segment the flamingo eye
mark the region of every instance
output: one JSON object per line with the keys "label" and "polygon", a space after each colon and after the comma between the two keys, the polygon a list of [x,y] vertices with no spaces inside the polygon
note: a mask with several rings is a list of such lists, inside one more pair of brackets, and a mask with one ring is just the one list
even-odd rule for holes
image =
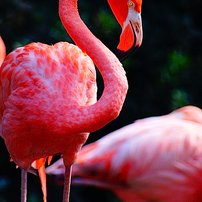
{"label": "flamingo eye", "polygon": [[127,7],[134,7],[134,2],[132,1],[128,1],[127,5],[129,6]]}

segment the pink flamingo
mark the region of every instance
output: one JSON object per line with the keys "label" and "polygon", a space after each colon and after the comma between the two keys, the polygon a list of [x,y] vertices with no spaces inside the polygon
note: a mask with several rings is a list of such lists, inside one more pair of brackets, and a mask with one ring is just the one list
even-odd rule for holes
{"label": "pink flamingo", "polygon": [[[201,109],[191,106],[187,106],[174,111],[167,115],[142,119],[111,133],[97,141],[83,147],[79,154],[76,162],[73,166],[72,177],[73,184],[93,185],[111,190],[121,199],[126,202],[143,202],[150,201],[177,202],[181,201],[186,202],[198,202],[202,201],[202,117],[202,113]],[[56,182],[61,183],[61,181],[57,181],[58,176],[62,177],[64,173],[64,167],[61,160],[59,160],[46,169],[47,172]]]}
{"label": "pink flamingo", "polygon": [[[46,201],[46,187],[45,164],[46,158],[55,155],[63,155],[65,167],[65,174],[63,198],[63,202],[69,201],[69,191],[71,172],[71,167],[74,162],[81,147],[85,142],[89,133],[99,129],[117,117],[119,114],[126,96],[128,85],[124,70],[117,57],[100,42],[88,29],[80,18],[77,8],[77,0],[59,0],[59,14],[64,27],[75,42],[77,46],[72,45],[65,42],[58,43],[53,46],[39,43],[32,43],[23,47],[19,48],[8,55],[5,59],[0,70],[0,107],[1,117],[0,127],[2,136],[12,159],[22,170],[22,181],[21,202],[25,202],[27,193],[26,180],[27,182],[27,172],[31,166],[38,169],[42,183],[42,187],[44,194],[44,201]],[[142,33],[140,12],[141,10],[141,0],[109,0],[110,5],[114,13],[123,29],[121,36],[119,47],[122,59],[131,54],[131,50],[133,50],[140,46],[142,41]],[[105,88],[101,98],[96,103],[96,79],[95,70],[93,60],[103,76]],[[130,43],[125,43],[125,40],[130,40]]]}
{"label": "pink flamingo", "polygon": [[6,56],[6,48],[1,36],[0,37],[0,67],[2,63]]}

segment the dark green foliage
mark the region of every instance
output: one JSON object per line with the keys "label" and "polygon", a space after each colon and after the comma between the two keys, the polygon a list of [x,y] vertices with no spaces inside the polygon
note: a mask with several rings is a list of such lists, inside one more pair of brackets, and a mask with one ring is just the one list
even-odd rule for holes
{"label": "dark green foliage", "polygon": [[[162,115],[182,106],[187,105],[195,105],[202,108],[202,25],[201,21],[202,17],[202,1],[196,0],[163,0],[159,1],[155,0],[143,0],[142,15],[144,35],[143,43],[139,50],[123,63],[126,71],[129,83],[129,89],[126,101],[119,117],[114,121],[102,129],[92,134],[88,139],[88,143],[94,141],[110,132],[134,121],[134,120],[150,116]],[[61,24],[58,14],[58,0],[2,0],[0,3],[0,34],[4,40],[7,47],[7,54],[15,48],[31,42],[41,42],[49,44],[53,44],[59,41],[72,41]],[[105,0],[79,0],[79,10],[82,18],[93,33],[107,46],[114,52],[119,41],[119,37],[121,30]],[[0,169],[0,202],[20,202],[20,170],[15,168],[15,164],[9,162],[9,155],[2,139],[0,139],[0,160],[1,164]],[[73,187],[71,194],[71,202],[109,201],[114,202],[118,201],[112,194],[98,189],[86,187]],[[37,177],[30,174],[29,177],[28,190],[29,202],[38,202],[42,201],[42,196],[40,188],[40,183]],[[62,201],[62,188],[48,183],[48,202]],[[98,75],[98,83],[101,89],[103,88],[102,79]]]}

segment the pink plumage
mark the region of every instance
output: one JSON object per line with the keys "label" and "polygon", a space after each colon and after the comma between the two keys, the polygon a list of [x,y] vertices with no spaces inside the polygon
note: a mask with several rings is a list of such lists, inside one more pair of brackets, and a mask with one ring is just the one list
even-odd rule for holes
{"label": "pink plumage", "polygon": [[[65,119],[68,114],[65,114],[68,108],[75,108],[75,106],[88,106],[96,103],[96,78],[95,69],[91,59],[75,46],[67,43],[58,43],[53,46],[49,46],[41,43],[32,43],[16,50],[7,56],[1,68],[1,92],[3,96],[0,101],[0,109],[3,116],[1,124],[3,128],[2,136],[5,140],[7,147],[12,159],[22,168],[28,169],[33,161],[40,158],[49,156],[55,153],[61,154],[68,149],[77,152],[78,146],[73,147],[70,140],[65,142],[63,138],[68,132],[64,125]],[[54,147],[57,141],[58,147]],[[81,140],[80,145],[81,143],[86,140]],[[67,127],[71,128],[71,124]],[[69,158],[75,158],[70,156]],[[74,138],[74,136],[69,138]]]}
{"label": "pink plumage", "polygon": [[[66,167],[63,197],[63,202],[69,201],[69,190],[71,174],[71,166],[75,161],[80,149],[85,142],[90,132],[97,130],[116,118],[119,114],[125,99],[128,87],[127,79],[122,65],[116,56],[90,32],[79,16],[77,5],[77,0],[59,0],[59,14],[63,25],[78,47],[65,43],[58,43],[52,46],[39,43],[32,43],[14,51],[7,56],[2,64],[0,71],[0,133],[4,140],[11,157],[22,170],[22,181],[21,202],[26,202],[26,182],[27,170],[32,166],[38,169],[42,184],[44,195],[44,201],[46,201],[45,168],[45,161],[48,156],[50,161],[52,155],[62,155]],[[132,32],[131,38],[121,37],[121,45],[127,40],[132,40],[129,47],[121,53],[121,57],[124,59],[140,46],[142,41],[141,14],[136,11],[134,5],[130,9],[133,15],[124,19],[126,24],[130,24]],[[101,97],[96,103],[96,80],[94,62],[103,77],[105,87]],[[129,6],[126,0],[120,2],[123,6],[125,11],[129,11]],[[127,12],[123,14],[119,6],[115,11],[121,16],[127,14]],[[136,2],[141,8],[141,1]]]}
{"label": "pink plumage", "polygon": [[1,36],[0,37],[0,65],[1,65],[3,61],[6,56],[6,48]]}
{"label": "pink plumage", "polygon": [[[143,202],[150,201],[177,202],[181,201],[186,202],[198,202],[202,201],[202,144],[202,113],[201,109],[191,106],[187,106],[174,111],[170,114],[158,117],[153,117],[140,120],[111,133],[97,141],[83,147],[73,168],[72,177],[73,175],[73,184],[79,184],[92,185],[112,190],[119,198],[126,202]],[[57,175],[63,176],[64,168],[60,160],[47,169],[47,173],[54,175],[57,183]]]}
{"label": "pink plumage", "polygon": [[[53,46],[49,46],[45,44],[37,43],[30,44],[18,49],[7,56],[1,67],[0,94],[1,92],[0,103],[1,121],[0,125],[2,137],[4,138],[6,145],[11,157],[19,167],[28,170],[31,164],[35,168],[39,169],[40,176],[46,200],[45,175],[44,167],[45,161],[40,158],[45,158],[54,154],[61,154],[65,152],[69,153],[69,163],[74,162],[75,156],[78,151],[88,136],[88,133],[82,133],[77,136],[68,136],[68,128],[64,127],[65,118],[72,115],[65,114],[69,108],[75,108],[75,106],[88,106],[96,103],[96,94],[97,90],[96,83],[96,74],[94,65],[91,59],[77,47],[68,43],[58,43]],[[74,127],[69,124],[69,128]],[[35,159],[38,162],[34,163]]]}

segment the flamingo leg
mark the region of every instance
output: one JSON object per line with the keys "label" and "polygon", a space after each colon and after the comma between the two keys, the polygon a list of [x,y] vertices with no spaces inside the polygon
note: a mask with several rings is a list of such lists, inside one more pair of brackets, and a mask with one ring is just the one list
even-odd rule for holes
{"label": "flamingo leg", "polygon": [[72,166],[66,166],[65,164],[65,170],[64,183],[63,198],[63,202],[69,202],[70,189],[71,175],[71,170]]}
{"label": "flamingo leg", "polygon": [[26,202],[27,200],[27,171],[23,169],[21,169],[21,202]]}

